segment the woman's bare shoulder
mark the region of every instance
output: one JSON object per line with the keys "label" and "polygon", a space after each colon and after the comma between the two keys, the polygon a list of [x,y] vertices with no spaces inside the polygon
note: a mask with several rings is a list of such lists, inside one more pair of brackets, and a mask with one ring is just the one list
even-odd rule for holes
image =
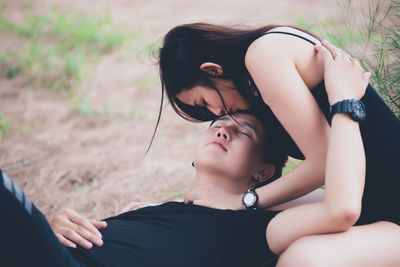
{"label": "woman's bare shoulder", "polygon": [[[280,57],[284,56],[287,57],[293,57],[294,60],[297,56],[303,52],[308,52],[313,51],[313,45],[309,42],[303,39],[311,40],[309,41],[316,43],[320,43],[319,40],[308,34],[304,32],[294,28],[286,27],[277,27],[270,30],[267,33],[279,32],[276,34],[265,34],[253,41],[248,48],[246,55],[246,58],[251,58],[254,54],[256,55],[268,53],[270,55],[276,55]],[[297,35],[297,36],[281,33],[284,32],[289,33]],[[303,37],[304,39],[297,37],[299,36]]]}
{"label": "woman's bare shoulder", "polygon": [[[316,38],[308,33],[295,28],[284,26],[280,27],[277,27],[270,30],[265,33],[280,32],[285,32],[290,34],[294,34],[298,36],[300,36],[316,44],[320,44],[320,41]],[[279,35],[286,35],[284,34],[276,34]],[[292,37],[294,36],[292,35],[291,35]],[[262,35],[265,36],[267,35]]]}
{"label": "woman's bare shoulder", "polygon": [[[289,67],[294,65],[302,78],[309,88],[312,88],[318,84],[323,78],[323,74],[322,61],[318,59],[314,50],[314,46],[309,42],[299,37],[286,34],[266,34],[255,40],[249,47],[245,56],[245,65],[249,70],[257,68],[268,68],[268,66],[274,69],[279,61],[279,67],[284,68]],[[306,33],[296,29],[288,27],[277,27],[268,32],[290,32],[308,39],[312,39],[319,42],[317,39]]]}

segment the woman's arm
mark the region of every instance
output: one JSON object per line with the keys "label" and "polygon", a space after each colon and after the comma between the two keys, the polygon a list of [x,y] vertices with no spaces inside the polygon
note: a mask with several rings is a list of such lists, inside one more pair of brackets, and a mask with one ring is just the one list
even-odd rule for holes
{"label": "woman's arm", "polygon": [[[276,34],[262,37],[255,41],[249,48],[246,55],[246,65],[252,77],[260,91],[264,101],[270,106],[275,115],[305,156],[305,160],[292,171],[273,182],[256,190],[259,197],[259,207],[264,208],[276,205],[302,196],[308,193],[324,184],[324,176],[329,138],[329,125],[310,91],[309,86],[317,80],[321,82],[323,71],[323,62],[316,54],[312,45],[299,38]],[[314,79],[309,78],[306,84],[299,72],[304,72],[316,72]]]}
{"label": "woman's arm", "polygon": [[[337,114],[333,116],[330,134],[330,141],[328,151],[325,179],[325,196],[323,201],[299,206],[279,213],[268,225],[266,233],[267,241],[272,251],[279,255],[292,243],[303,236],[346,231],[357,221],[361,211],[361,203],[365,179],[365,156],[358,123],[352,120],[347,114]],[[325,81],[330,103],[335,103],[340,100],[352,98],[359,99],[367,85],[369,76],[363,74],[363,70],[356,61],[340,57],[334,61],[326,48],[319,47],[320,53],[325,57]]]}
{"label": "woman's arm", "polygon": [[295,207],[304,204],[313,203],[321,201],[324,199],[324,193],[325,189],[319,188],[303,196],[293,200],[284,203],[279,205],[268,208],[267,210],[276,210],[280,211]]}

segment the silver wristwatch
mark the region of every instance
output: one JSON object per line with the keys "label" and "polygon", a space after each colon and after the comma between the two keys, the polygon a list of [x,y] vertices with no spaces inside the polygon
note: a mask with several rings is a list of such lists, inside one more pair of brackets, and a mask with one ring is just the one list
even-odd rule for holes
{"label": "silver wristwatch", "polygon": [[258,196],[253,188],[249,188],[244,194],[242,200],[243,205],[245,206],[247,210],[256,210],[257,208]]}

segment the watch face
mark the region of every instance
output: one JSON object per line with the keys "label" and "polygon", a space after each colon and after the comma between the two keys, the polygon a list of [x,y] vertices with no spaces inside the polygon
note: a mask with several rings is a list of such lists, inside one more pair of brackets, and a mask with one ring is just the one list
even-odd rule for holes
{"label": "watch face", "polygon": [[354,118],[358,121],[363,121],[366,117],[366,110],[364,105],[361,101],[357,101],[353,103]]}
{"label": "watch face", "polygon": [[254,194],[248,192],[248,193],[245,194],[243,200],[243,201],[246,205],[250,206],[255,202],[256,198]]}

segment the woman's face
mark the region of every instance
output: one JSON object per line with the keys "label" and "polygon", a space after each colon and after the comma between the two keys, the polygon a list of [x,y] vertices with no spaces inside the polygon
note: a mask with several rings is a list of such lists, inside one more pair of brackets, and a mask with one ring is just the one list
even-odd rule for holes
{"label": "woman's face", "polygon": [[228,177],[236,177],[238,178],[249,177],[264,164],[263,157],[262,143],[264,136],[264,130],[260,122],[254,116],[247,114],[242,114],[238,113],[232,115],[237,122],[234,121],[231,116],[224,116],[219,118],[202,134],[195,151],[194,160],[197,171],[201,170],[205,171],[218,173]]}
{"label": "woman's face", "polygon": [[246,110],[250,108],[250,104],[243,98],[235,87],[233,82],[229,80],[221,79],[214,79],[213,81],[216,87],[220,93],[225,103],[226,109],[224,111],[224,106],[218,93],[214,90],[205,86],[197,85],[187,90],[183,90],[176,96],[180,101],[188,105],[195,106],[201,106],[205,107],[214,114],[219,116],[228,113],[233,113],[239,110]]}

